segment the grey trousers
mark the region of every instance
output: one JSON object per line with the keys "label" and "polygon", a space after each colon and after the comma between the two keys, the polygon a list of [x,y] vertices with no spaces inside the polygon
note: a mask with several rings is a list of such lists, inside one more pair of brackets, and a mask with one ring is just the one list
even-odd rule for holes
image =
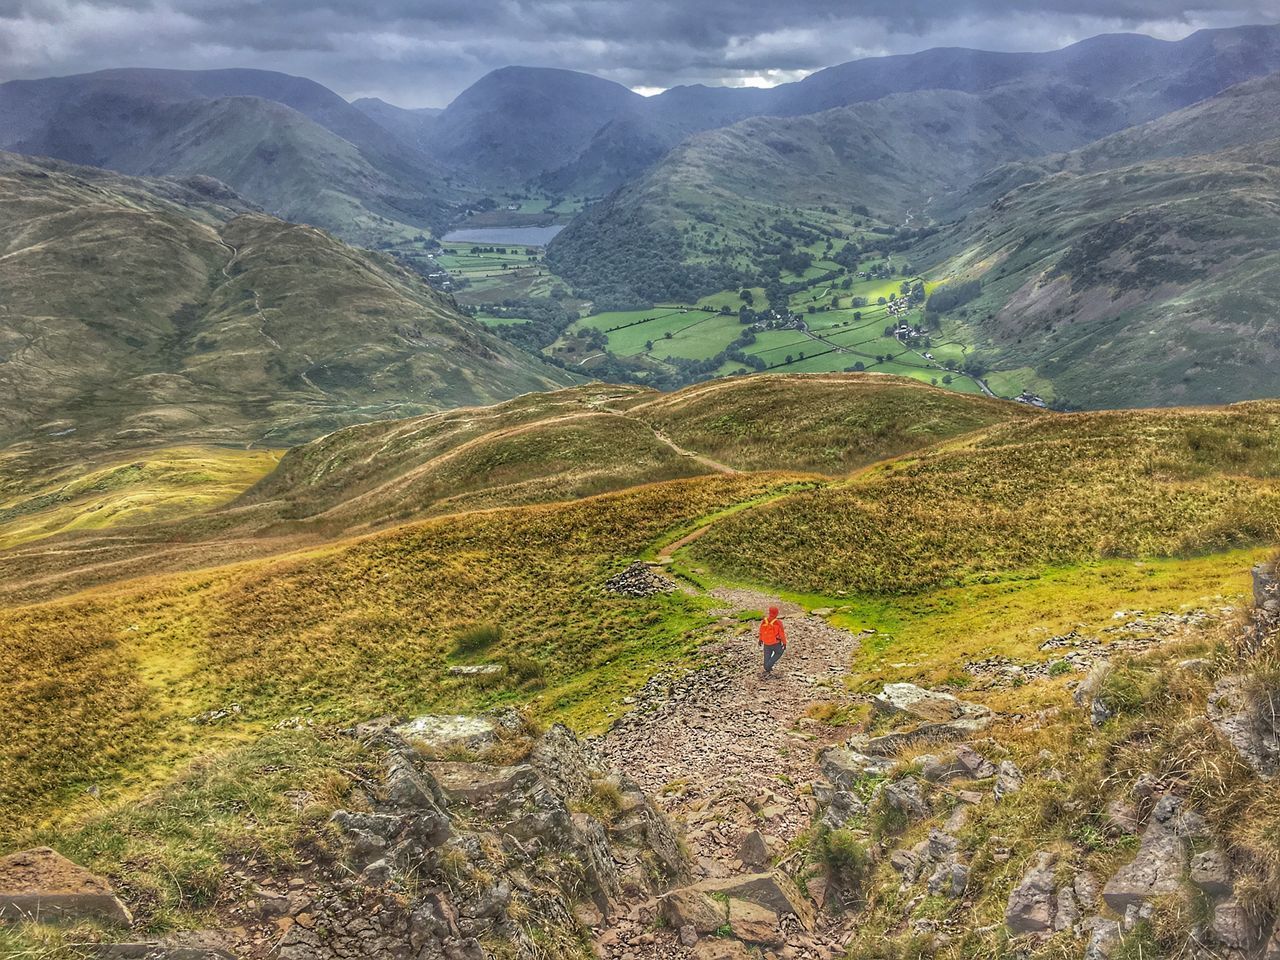
{"label": "grey trousers", "polygon": [[775,665],[782,656],[785,650],[785,646],[781,643],[763,646],[764,654],[764,669],[766,673],[770,673]]}

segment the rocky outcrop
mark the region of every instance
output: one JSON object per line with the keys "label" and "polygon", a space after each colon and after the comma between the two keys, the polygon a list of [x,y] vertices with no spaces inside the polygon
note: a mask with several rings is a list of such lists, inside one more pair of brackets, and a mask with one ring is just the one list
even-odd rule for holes
{"label": "rocky outcrop", "polygon": [[872,698],[873,706],[880,712],[906,721],[904,726],[879,736],[851,738],[848,745],[853,751],[874,757],[892,756],[908,746],[923,743],[943,742],[967,739],[993,722],[995,716],[987,707],[957,698],[951,694],[927,690],[911,683],[890,683]]}
{"label": "rocky outcrop", "polygon": [[1185,810],[1182,799],[1170,794],[1162,797],[1156,804],[1142,838],[1137,855],[1108,881],[1103,890],[1103,898],[1109,908],[1122,916],[1132,907],[1139,907],[1154,898],[1179,891],[1186,870],[1190,839],[1203,833],[1203,823],[1197,814]]}
{"label": "rocky outcrop", "polygon": [[[335,860],[318,863],[308,876],[291,879],[283,891],[259,888],[236,907],[237,939],[228,946],[227,955],[288,960],[483,960],[498,953],[511,959],[586,956],[587,929],[632,897],[648,899],[689,877],[673,828],[631,781],[604,768],[563,725],[537,734],[510,710],[480,717],[430,716],[401,723],[386,717],[350,732],[365,741],[371,766],[381,761],[381,775],[354,792],[330,822],[339,841]],[[194,960],[164,944],[108,944],[109,955]]]}
{"label": "rocky outcrop", "polygon": [[10,854],[0,859],[0,919],[50,918],[72,920],[93,918],[119,924],[129,924],[132,920],[129,910],[118,897],[108,881],[81,867],[47,846]]}
{"label": "rocky outcrop", "polygon": [[1208,717],[1219,733],[1260,777],[1271,779],[1280,769],[1280,690],[1268,690],[1247,674],[1234,674],[1219,678],[1208,700]]}

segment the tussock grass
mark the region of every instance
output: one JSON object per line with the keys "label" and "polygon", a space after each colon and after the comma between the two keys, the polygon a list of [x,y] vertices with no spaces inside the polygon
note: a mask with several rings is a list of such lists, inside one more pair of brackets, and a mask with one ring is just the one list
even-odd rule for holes
{"label": "tussock grass", "polygon": [[1123,412],[1046,417],[993,427],[969,441],[864,476],[847,485],[829,487],[781,501],[723,522],[690,546],[689,555],[729,576],[806,593],[906,593],[1028,570],[1113,557],[1183,556],[1280,541],[1280,403],[1252,403],[1221,409]]}
{"label": "tussock grass", "polygon": [[[346,723],[390,712],[473,709],[528,699],[535,716],[565,719],[581,730],[598,729],[621,711],[620,698],[644,683],[656,668],[691,651],[709,603],[677,593],[641,603],[604,592],[602,582],[672,528],[789,481],[757,476],[678,481],[561,505],[483,512],[413,524],[339,546],[192,574],[151,578],[120,589],[0,612],[0,800],[6,840],[53,813],[64,815],[87,803],[83,790],[97,786],[105,795],[159,778],[185,756],[214,749],[293,717]],[[501,625],[502,637],[490,653],[530,658],[540,665],[545,688],[530,699],[537,669],[514,659],[513,682],[486,689],[450,682],[445,675],[450,636],[479,622]],[[192,722],[233,703],[241,712],[213,722]]]}

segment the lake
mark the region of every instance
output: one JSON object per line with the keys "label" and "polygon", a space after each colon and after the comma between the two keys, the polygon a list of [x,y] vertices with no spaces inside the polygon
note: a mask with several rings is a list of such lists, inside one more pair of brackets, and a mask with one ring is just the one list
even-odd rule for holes
{"label": "lake", "polygon": [[519,246],[545,246],[564,226],[559,224],[542,227],[497,227],[455,230],[442,238],[441,242],[447,244],[473,244]]}

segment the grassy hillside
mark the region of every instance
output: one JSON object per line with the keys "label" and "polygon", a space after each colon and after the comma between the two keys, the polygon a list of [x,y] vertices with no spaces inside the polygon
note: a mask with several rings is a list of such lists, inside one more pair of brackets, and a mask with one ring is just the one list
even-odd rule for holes
{"label": "grassy hillside", "polygon": [[[900,378],[865,375],[830,375],[821,377],[767,376],[719,381],[669,394],[638,388],[597,385],[519,397],[506,403],[349,427],[286,452],[276,469],[240,498],[222,508],[166,522],[148,523],[139,492],[135,525],[105,533],[71,505],[59,506],[69,531],[51,539],[28,542],[0,552],[0,597],[27,602],[144,574],[157,566],[177,570],[284,552],[426,516],[564,500],[654,482],[734,470],[777,470],[836,475],[992,424],[1032,416],[1026,407],[959,395]],[[57,490],[73,481],[61,474],[57,482],[14,474],[11,488],[41,484]],[[75,485],[92,487],[112,466],[76,476]],[[217,499],[225,487],[206,489],[204,503]],[[15,515],[12,536],[28,529]]]}
{"label": "grassy hillside", "polygon": [[968,334],[992,369],[1030,368],[1051,382],[1060,400],[1083,407],[1216,402],[1276,395],[1280,344],[1272,320],[1280,300],[1277,283],[1279,168],[1261,159],[1274,155],[1274,143],[1211,155],[1154,161],[1098,173],[1060,173],[1018,188],[915,251],[921,261],[943,263],[942,270],[983,280],[983,296],[964,310]]}
{"label": "grassy hillside", "polygon": [[[69,813],[89,785],[113,791],[146,786],[178,759],[211,750],[295,716],[310,722],[349,722],[390,711],[450,710],[512,700],[541,690],[533,702],[540,713],[598,727],[624,693],[636,688],[665,660],[688,651],[688,629],[706,621],[705,603],[677,594],[652,607],[602,592],[600,583],[656,539],[699,517],[785,485],[776,475],[684,480],[567,504],[480,512],[433,520],[319,550],[174,577],[160,575],[117,590],[0,612],[0,669],[7,697],[0,725],[0,808],[6,812],[5,842],[44,816]],[[464,631],[495,624],[502,634],[485,655],[514,658],[511,680],[486,691],[445,677]],[[232,723],[209,727],[193,717],[237,703],[240,709]],[[72,697],[78,705],[74,712],[49,708]]]}
{"label": "grassy hillside", "polygon": [[454,204],[467,190],[416,147],[401,140],[329,90],[309,80],[260,70],[178,71],[138,69],[0,84],[0,148],[141,175],[208,175],[223,181],[274,215],[326,228],[350,241],[365,244],[406,239],[443,226],[456,214]]}
{"label": "grassy hillside", "polygon": [[[277,466],[280,455],[277,451],[251,451],[209,447],[162,448],[124,462],[108,462],[105,466],[79,464],[34,477],[22,471],[21,457],[0,454],[0,550],[61,533],[104,530],[187,517],[232,501]],[[12,461],[17,469],[10,471],[5,466]]]}
{"label": "grassy hillside", "polygon": [[[797,117],[758,117],[693,136],[672,151],[640,179],[579,217],[550,245],[549,263],[586,292],[626,288],[639,300],[672,296],[669,273],[692,270],[701,295],[733,282],[725,279],[730,268],[758,277],[770,246],[783,241],[764,228],[768,222],[783,216],[827,237],[848,232],[851,208],[865,209],[876,222],[897,226],[925,223],[934,209],[949,208],[966,197],[965,189],[995,166],[1081,146],[1123,125],[1116,108],[1074,87],[1042,81],[1003,84],[979,93],[944,90],[913,91]],[[701,235],[706,224],[713,226],[710,244]]]}
{"label": "grassy hillside", "polygon": [[1020,422],[1037,414],[1033,408],[933,388],[908,378],[852,374],[815,374],[785,376],[769,375],[722,380],[656,397],[632,406],[630,412],[652,423],[678,443],[741,470],[796,469],[838,475],[997,423]]}
{"label": "grassy hillside", "polygon": [[73,444],[140,445],[190,440],[281,445],[394,411],[414,412],[501,398],[566,382],[568,378],[486,333],[409,273],[374,255],[356,251],[320,231],[257,215],[241,215],[206,198],[188,203],[175,185],[154,193],[147,182],[6,156],[0,159],[0,283],[7,293],[0,321],[0,397],[0,442],[33,444],[37,453]]}
{"label": "grassy hillside", "polygon": [[[805,593],[913,593],[951,584],[977,582],[1002,572],[1070,565],[1101,558],[1179,556],[1280,541],[1280,404],[1258,402],[1219,409],[1059,415],[997,426],[952,445],[866,473],[849,483],[800,494],[719,523],[690,547],[691,558],[732,576]],[[769,542],[769,551],[750,551],[746,544]]]}

